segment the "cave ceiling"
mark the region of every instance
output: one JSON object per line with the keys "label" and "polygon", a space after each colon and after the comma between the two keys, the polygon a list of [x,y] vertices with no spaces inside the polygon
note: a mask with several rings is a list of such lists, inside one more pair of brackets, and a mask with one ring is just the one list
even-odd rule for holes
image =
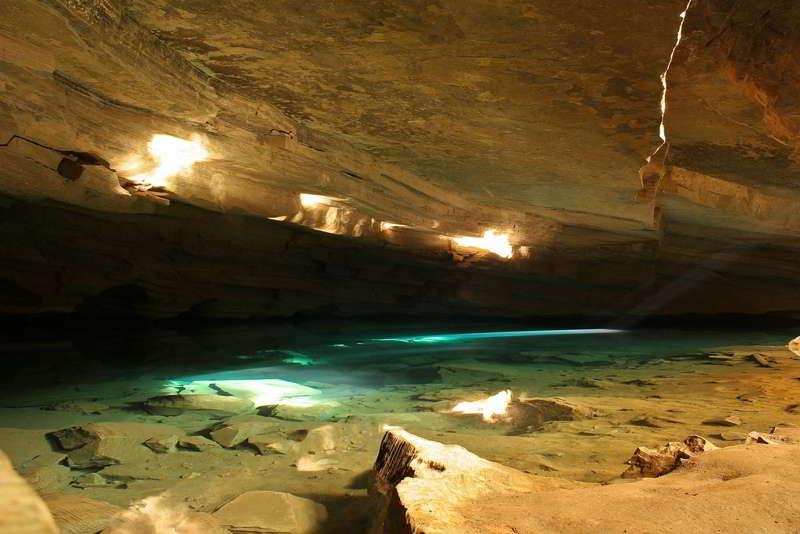
{"label": "cave ceiling", "polygon": [[[517,258],[578,256],[610,247],[650,274],[633,276],[631,284],[651,285],[661,276],[651,267],[666,258],[700,259],[733,243],[781,248],[780,258],[798,246],[800,174],[797,163],[799,44],[795,29],[800,10],[790,2],[709,0],[608,1],[450,0],[392,2],[384,0],[271,0],[9,0],[0,19],[0,192],[4,197],[101,213],[174,219],[170,204],[256,219],[275,227],[296,226],[463,261],[465,255],[443,236],[478,236],[490,229],[509,234]],[[142,160],[155,134],[202,140],[207,153],[160,188],[139,187],[132,161]],[[513,272],[552,272],[553,265],[507,265],[483,256],[466,263]],[[325,198],[322,211],[305,202],[309,198]]]}

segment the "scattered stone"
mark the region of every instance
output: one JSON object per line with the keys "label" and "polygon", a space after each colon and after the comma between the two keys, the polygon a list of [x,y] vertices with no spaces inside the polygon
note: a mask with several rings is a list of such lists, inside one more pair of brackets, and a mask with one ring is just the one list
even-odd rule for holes
{"label": "scattered stone", "polygon": [[732,432],[726,431],[710,435],[713,437],[725,441],[744,441],[748,438],[748,434],[741,432]]}
{"label": "scattered stone", "polygon": [[644,447],[637,448],[632,457],[626,462],[630,467],[622,474],[622,478],[659,477],[672,471],[683,464],[688,459],[698,454],[718,448],[701,436],[689,436],[682,442],[670,442],[659,449],[652,449]]}
{"label": "scattered stone", "polygon": [[772,428],[769,434],[764,434],[757,432],[749,432],[746,443],[752,443],[775,444],[781,443],[788,444],[800,444],[800,427],[794,426],[778,426]]}
{"label": "scattered stone", "polygon": [[755,353],[749,355],[748,358],[749,359],[756,362],[759,366],[767,368],[773,368],[777,367],[764,356],[765,355]]}
{"label": "scattered stone", "polygon": [[0,450],[0,532],[10,534],[59,534],[59,530],[50,511],[47,506],[31,487],[14,471],[10,459]]}
{"label": "scattered stone", "polygon": [[226,423],[221,423],[212,427],[209,432],[209,436],[220,445],[226,448],[233,448],[245,442],[248,438],[267,433],[278,426],[274,423],[270,422],[242,421],[244,422]]}
{"label": "scattered stone", "polygon": [[253,409],[254,405],[250,400],[232,396],[204,394],[179,394],[153,397],[145,401],[142,406],[149,414],[167,416],[177,416],[189,411],[198,411],[221,415],[234,415],[246,412]]}
{"label": "scattered stone", "polygon": [[554,387],[573,387],[588,388],[605,389],[612,384],[608,381],[581,377],[579,378],[569,379],[553,386]]}
{"label": "scattered stone", "polygon": [[654,386],[658,384],[650,380],[642,379],[632,379],[634,380],[625,381],[621,383],[627,385],[632,385],[641,387],[650,386]]}
{"label": "scattered stone", "polygon": [[753,391],[744,393],[737,396],[736,399],[745,402],[754,402],[758,397],[762,397],[766,394],[764,390]]}
{"label": "scattered stone", "polygon": [[167,453],[172,452],[175,450],[179,437],[174,435],[164,438],[151,438],[145,441],[144,445],[157,453]]}
{"label": "scattered stone", "polygon": [[637,426],[656,428],[663,428],[667,424],[682,424],[684,422],[668,418],[656,416],[648,416],[644,415],[633,419],[628,423]]}
{"label": "scattered stone", "polygon": [[796,414],[800,414],[800,404],[793,404],[786,407],[785,410],[787,413]]}
{"label": "scattered stone", "polygon": [[101,487],[105,487],[109,485],[107,480],[103,476],[98,473],[86,473],[75,478],[71,484],[72,486],[82,488]]}
{"label": "scattered stone", "polygon": [[170,425],[160,424],[108,422],[110,423],[95,423],[65,429],[49,433],[63,449],[68,450],[67,461],[70,467],[79,469],[105,466],[135,461],[141,461],[147,457],[147,448],[142,444],[151,438],[162,439],[182,434],[181,430]]}
{"label": "scattered stone", "polygon": [[327,511],[324,506],[308,499],[301,498],[287,493],[268,491],[251,491],[243,494],[223,506],[213,514],[214,518],[234,534],[269,533],[296,534],[317,534],[327,517]]}
{"label": "scattered stone", "polygon": [[288,421],[328,421],[335,417],[338,403],[319,403],[308,406],[276,405],[258,406],[257,413],[262,416],[275,418]]}
{"label": "scattered stone", "polygon": [[202,452],[216,448],[220,448],[219,444],[212,440],[202,436],[187,436],[179,438],[177,445],[180,448],[198,452]]}
{"label": "scattered stone", "polygon": [[714,418],[703,421],[702,424],[712,426],[738,426],[742,424],[741,419],[737,416],[733,415],[728,417],[720,418]]}
{"label": "scattered stone", "polygon": [[508,417],[511,421],[513,426],[512,434],[521,434],[541,429],[546,422],[553,421],[569,421],[587,418],[593,416],[593,411],[583,406],[557,398],[532,398],[528,399],[519,399],[512,402],[508,409]]}
{"label": "scattered stone", "polygon": [[69,401],[43,407],[42,410],[55,411],[63,411],[80,413],[84,415],[98,415],[109,408],[109,406],[101,403],[93,402],[75,402]]}
{"label": "scattered stone", "polygon": [[94,534],[102,531],[110,525],[113,517],[124,509],[108,503],[77,495],[65,494],[51,494],[43,497],[43,498],[62,534]]}
{"label": "scattered stone", "polygon": [[282,440],[276,439],[275,435],[263,435],[248,438],[247,443],[256,449],[261,455],[278,454],[285,455],[293,450],[293,444]]}

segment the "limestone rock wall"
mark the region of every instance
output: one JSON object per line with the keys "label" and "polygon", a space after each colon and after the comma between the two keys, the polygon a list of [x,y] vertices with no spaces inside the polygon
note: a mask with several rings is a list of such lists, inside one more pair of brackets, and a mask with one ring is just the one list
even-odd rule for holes
{"label": "limestone rock wall", "polygon": [[[794,154],[794,39],[786,29],[799,14],[788,3],[692,1],[669,74],[665,124],[668,141],[640,174],[639,169],[659,144],[661,76],[675,44],[684,0],[585,6],[579,2],[421,2],[400,6],[390,2],[310,2],[300,13],[291,1],[241,7],[235,2],[136,0],[9,0],[0,27],[0,313],[94,311],[169,317],[185,314],[215,317],[288,316],[299,313],[419,313],[496,315],[734,313],[791,313],[799,308],[797,163]],[[146,156],[148,142],[155,134],[201,139],[209,156],[155,189],[132,187],[132,161]],[[480,234],[489,229],[510,233],[514,256],[510,260],[452,243],[449,237]],[[326,202],[312,207],[301,200],[308,194],[325,196]]]}

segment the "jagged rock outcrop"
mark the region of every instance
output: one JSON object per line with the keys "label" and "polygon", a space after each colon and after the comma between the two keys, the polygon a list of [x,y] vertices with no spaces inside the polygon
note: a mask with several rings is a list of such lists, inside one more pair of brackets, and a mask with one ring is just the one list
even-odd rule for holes
{"label": "jagged rock outcrop", "polygon": [[800,457],[800,445],[740,445],[709,451],[691,458],[682,469],[666,476],[623,484],[601,485],[562,482],[559,487],[553,480],[536,477],[483,460],[459,447],[447,446],[421,439],[399,429],[386,432],[375,467],[373,489],[383,500],[372,533],[459,534],[506,534],[534,532],[538,534],[590,534],[598,532],[620,532],[666,534],[682,530],[759,532],[783,534],[796,530],[800,505],[793,496],[800,487],[797,462]]}
{"label": "jagged rock outcrop", "polygon": [[644,447],[638,447],[631,458],[627,462],[630,467],[622,474],[622,478],[658,477],[671,472],[687,462],[686,461],[698,454],[717,449],[715,445],[700,436],[690,436],[681,442],[670,442],[656,450]]}

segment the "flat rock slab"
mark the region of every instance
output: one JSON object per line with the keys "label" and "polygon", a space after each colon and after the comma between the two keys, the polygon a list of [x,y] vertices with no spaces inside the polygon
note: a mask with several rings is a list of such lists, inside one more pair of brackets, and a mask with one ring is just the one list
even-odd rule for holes
{"label": "flat rock slab", "polygon": [[148,413],[165,416],[177,416],[189,411],[197,411],[225,415],[233,415],[246,412],[252,409],[254,405],[250,400],[233,396],[197,394],[184,395],[179,394],[153,397],[145,401],[142,406]]}
{"label": "flat rock slab", "polygon": [[110,525],[113,517],[124,509],[117,506],[104,502],[77,495],[61,494],[52,494],[44,497],[45,502],[52,514],[62,534],[95,534],[102,531]]}
{"label": "flat rock slab", "polygon": [[327,518],[327,512],[324,506],[313,501],[286,493],[267,491],[252,491],[243,494],[222,507],[213,514],[217,521],[231,530],[234,534],[269,533],[294,534],[314,534],[320,531],[322,525]]}

